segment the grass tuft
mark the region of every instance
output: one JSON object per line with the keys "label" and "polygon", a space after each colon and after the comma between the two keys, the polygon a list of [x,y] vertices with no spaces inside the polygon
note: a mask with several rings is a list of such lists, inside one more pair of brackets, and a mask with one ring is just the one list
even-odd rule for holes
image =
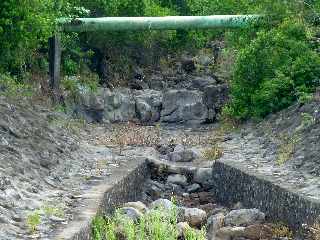
{"label": "grass tuft", "polygon": [[205,149],[202,153],[202,157],[208,160],[212,160],[213,161],[218,159],[222,157],[223,155],[223,149],[217,145],[213,145],[211,148]]}
{"label": "grass tuft", "polygon": [[[142,216],[138,221],[134,221],[126,216],[121,211],[117,210],[113,216],[109,217],[103,217],[99,216],[94,219],[92,223],[93,240],[118,240],[122,239],[131,240],[178,240],[177,217],[177,207],[174,205],[169,211],[161,207],[156,209],[152,209]],[[187,230],[185,238],[187,240],[205,240],[205,229],[199,230],[191,228]]]}
{"label": "grass tuft", "polygon": [[35,212],[31,212],[27,217],[27,218],[26,222],[29,229],[32,233],[36,232],[38,227],[41,223],[41,217],[39,211],[33,211]]}

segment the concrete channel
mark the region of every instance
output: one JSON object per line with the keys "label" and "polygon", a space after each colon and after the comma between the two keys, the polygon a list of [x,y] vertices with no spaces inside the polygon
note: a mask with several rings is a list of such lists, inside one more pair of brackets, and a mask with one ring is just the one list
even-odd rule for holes
{"label": "concrete channel", "polygon": [[[276,222],[282,222],[293,228],[299,230],[305,224],[311,224],[316,221],[320,213],[320,200],[310,199],[302,195],[289,190],[278,185],[260,175],[229,163],[216,161],[212,167],[213,187],[216,200],[226,206],[239,202],[245,207],[252,208],[257,208],[264,212],[269,219]],[[143,182],[150,177],[150,162],[146,159],[142,159],[130,165],[126,171],[119,171],[117,177],[106,184],[99,185],[92,188],[86,195],[85,202],[77,210],[77,215],[75,219],[57,233],[54,239],[61,240],[89,240],[91,236],[91,231],[90,227],[92,219],[98,214],[107,214],[112,212],[116,207],[120,206],[126,202],[139,200],[140,194],[142,191]],[[165,165],[169,163],[162,162]]]}

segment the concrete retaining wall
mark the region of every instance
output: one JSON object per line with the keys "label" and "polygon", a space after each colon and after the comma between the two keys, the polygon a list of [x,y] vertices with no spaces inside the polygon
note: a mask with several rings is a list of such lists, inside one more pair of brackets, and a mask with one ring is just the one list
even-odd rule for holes
{"label": "concrete retaining wall", "polygon": [[227,163],[216,162],[213,166],[213,171],[214,189],[215,195],[218,201],[224,204],[232,204],[240,202],[246,207],[251,208],[257,208],[266,213],[270,220],[279,221],[287,224],[295,229],[300,229],[303,224],[313,224],[318,218],[320,214],[320,201],[312,200],[276,185],[268,180],[263,179],[263,177],[254,175]]}
{"label": "concrete retaining wall", "polygon": [[144,160],[134,166],[130,166],[124,171],[115,174],[116,176],[116,180],[111,179],[107,183],[94,187],[88,192],[87,197],[82,206],[78,208],[78,213],[75,220],[61,230],[53,239],[66,240],[91,240],[91,223],[95,216],[106,213],[110,213],[117,207],[129,201],[135,201],[139,199],[142,192],[142,189],[145,179],[149,177],[149,168],[147,162]]}

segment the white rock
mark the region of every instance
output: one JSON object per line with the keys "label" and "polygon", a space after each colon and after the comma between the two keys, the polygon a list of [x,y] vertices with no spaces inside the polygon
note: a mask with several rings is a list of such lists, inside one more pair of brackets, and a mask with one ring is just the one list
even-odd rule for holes
{"label": "white rock", "polygon": [[156,200],[150,204],[150,208],[153,209],[160,208],[164,208],[166,210],[171,210],[174,206],[174,205],[170,200],[164,199],[159,199],[157,200]]}
{"label": "white rock", "polygon": [[238,210],[234,210],[227,214],[225,218],[225,225],[228,226],[246,226],[254,224],[263,222],[265,219],[265,214],[260,211],[257,209],[240,209]]}
{"label": "white rock", "polygon": [[180,222],[177,224],[178,236],[181,237],[185,236],[186,231],[190,228],[189,224],[186,222]]}
{"label": "white rock", "polygon": [[55,216],[51,216],[49,219],[54,222],[64,222],[67,221],[63,218],[62,218]]}
{"label": "white rock", "polygon": [[201,186],[199,184],[195,183],[193,184],[189,186],[188,185],[187,191],[188,193],[192,193],[197,192],[200,188],[201,190]]}
{"label": "white rock", "polygon": [[129,218],[135,221],[136,221],[142,217],[143,215],[140,211],[132,207],[124,207],[120,209],[120,212],[127,216]]}
{"label": "white rock", "polygon": [[205,187],[206,186],[211,186],[213,180],[212,175],[212,169],[210,168],[198,168],[195,173],[193,179],[194,182],[199,184]]}
{"label": "white rock", "polygon": [[202,225],[206,220],[207,216],[206,212],[200,209],[196,208],[185,208],[185,219],[190,225],[190,226],[194,227],[198,227]]}
{"label": "white rock", "polygon": [[236,238],[243,237],[245,234],[245,227],[225,227],[221,228],[217,231],[215,236],[209,240],[230,240],[234,238]]}
{"label": "white rock", "polygon": [[138,202],[129,202],[125,204],[124,203],[124,207],[129,207],[134,208],[141,212],[141,213],[145,213],[147,210],[148,209],[145,204],[140,201],[136,201]]}
{"label": "white rock", "polygon": [[211,239],[216,239],[213,237],[215,237],[218,230],[224,226],[224,220],[225,216],[221,213],[215,215],[213,215],[208,218],[206,226],[208,238]]}
{"label": "white rock", "polygon": [[183,186],[185,186],[189,183],[187,183],[187,179],[186,176],[179,174],[175,174],[173,175],[169,175],[167,179],[167,183],[171,183],[176,184]]}

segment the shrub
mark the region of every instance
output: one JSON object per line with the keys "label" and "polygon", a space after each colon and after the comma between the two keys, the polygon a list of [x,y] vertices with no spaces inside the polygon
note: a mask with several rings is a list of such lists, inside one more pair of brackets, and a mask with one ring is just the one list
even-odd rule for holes
{"label": "shrub", "polygon": [[320,83],[320,57],[312,49],[309,42],[311,35],[307,24],[302,19],[287,19],[278,26],[269,30],[260,30],[254,40],[245,47],[240,50],[235,65],[233,78],[231,84],[232,102],[225,108],[225,112],[239,119],[245,119],[249,117],[263,117],[269,113],[277,111],[288,106],[298,99],[299,95],[307,94],[313,92]]}
{"label": "shrub", "polygon": [[81,94],[88,93],[95,93],[98,87],[98,78],[96,75],[88,73],[89,74],[84,74],[80,76],[68,76],[63,79],[61,83],[62,86],[64,90],[68,92],[72,98],[76,101],[78,101],[81,96]]}
{"label": "shrub", "polygon": [[26,68],[28,63],[35,52],[36,49],[40,48],[42,43],[47,42],[48,37],[51,35],[55,24],[54,18],[55,18],[55,0],[7,0],[5,1],[0,1],[0,7],[1,11],[0,18],[0,71],[9,71],[15,73],[21,72]]}
{"label": "shrub", "polygon": [[14,99],[19,96],[27,97],[31,97],[32,96],[34,92],[31,86],[27,84],[22,84],[22,83],[18,81],[16,77],[13,77],[8,74],[1,74],[0,72],[0,95],[4,95],[10,99]]}

